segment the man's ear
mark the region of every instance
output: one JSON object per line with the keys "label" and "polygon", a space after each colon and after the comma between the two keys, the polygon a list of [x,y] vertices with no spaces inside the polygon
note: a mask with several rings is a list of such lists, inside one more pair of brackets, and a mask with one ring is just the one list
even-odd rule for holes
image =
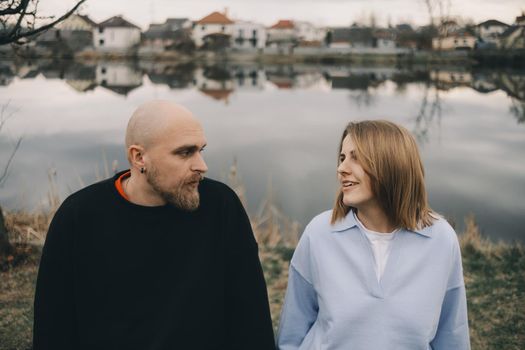
{"label": "man's ear", "polygon": [[128,158],[131,166],[135,168],[143,168],[145,167],[144,154],[144,149],[142,146],[138,145],[132,145],[128,147]]}

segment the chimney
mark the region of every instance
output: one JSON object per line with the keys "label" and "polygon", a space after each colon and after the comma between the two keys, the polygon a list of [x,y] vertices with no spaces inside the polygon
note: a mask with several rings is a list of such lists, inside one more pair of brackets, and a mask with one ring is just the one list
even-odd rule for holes
{"label": "chimney", "polygon": [[225,7],[224,10],[223,15],[224,13],[224,16],[228,17],[228,7]]}

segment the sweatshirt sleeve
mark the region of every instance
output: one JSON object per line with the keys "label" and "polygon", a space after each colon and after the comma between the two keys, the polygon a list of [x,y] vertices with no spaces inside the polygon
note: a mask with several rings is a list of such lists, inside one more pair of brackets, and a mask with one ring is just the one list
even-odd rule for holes
{"label": "sweatshirt sleeve", "polygon": [[436,335],[430,344],[434,350],[445,350],[449,349],[466,350],[470,350],[470,343],[467,313],[466,291],[464,283],[460,249],[457,241],[457,237],[455,237],[453,257],[454,260],[447,290],[442,304],[440,317]]}
{"label": "sweatshirt sleeve", "polygon": [[74,341],[76,332],[75,325],[73,278],[72,243],[73,237],[73,220],[70,209],[66,200],[56,213],[49,228],[43,250],[38,273],[35,295],[34,310],[33,350],[45,350],[50,349],[54,350],[71,349],[75,348]]}
{"label": "sweatshirt sleeve", "polygon": [[317,295],[313,286],[304,278],[300,274],[291,264],[290,267],[288,285],[285,300],[281,316],[278,334],[277,342],[279,350],[290,350],[299,349],[306,335],[317,318],[318,308]]}
{"label": "sweatshirt sleeve", "polygon": [[226,249],[228,250],[226,266],[226,325],[228,344],[228,349],[275,350],[275,343],[266,287],[263,272],[258,255],[258,246],[255,240],[249,219],[239,199],[232,191],[227,208],[227,224],[226,228],[228,237]]}

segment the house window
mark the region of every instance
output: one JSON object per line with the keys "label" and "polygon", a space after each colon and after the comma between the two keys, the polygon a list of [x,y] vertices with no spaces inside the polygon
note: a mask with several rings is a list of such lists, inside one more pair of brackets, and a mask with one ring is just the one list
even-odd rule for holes
{"label": "house window", "polygon": [[458,40],[456,39],[454,39],[454,44],[457,44],[458,42]]}
{"label": "house window", "polygon": [[221,28],[221,31],[224,32],[225,31],[225,27],[224,24]]}
{"label": "house window", "polygon": [[98,29],[99,33],[103,33],[104,32],[104,28],[100,27],[99,26],[99,31]]}
{"label": "house window", "polygon": [[104,39],[100,39],[99,41],[99,45],[102,46],[104,45]]}
{"label": "house window", "polygon": [[238,33],[239,37],[243,37],[243,33],[244,35],[243,30],[244,29],[239,29]]}
{"label": "house window", "polygon": [[106,73],[106,68],[104,67],[101,68],[101,73],[104,74]]}
{"label": "house window", "polygon": [[252,32],[252,36],[255,37],[257,36],[257,30],[253,30]]}
{"label": "house window", "polygon": [[203,31],[207,28],[203,25],[202,27],[201,27],[202,32]]}

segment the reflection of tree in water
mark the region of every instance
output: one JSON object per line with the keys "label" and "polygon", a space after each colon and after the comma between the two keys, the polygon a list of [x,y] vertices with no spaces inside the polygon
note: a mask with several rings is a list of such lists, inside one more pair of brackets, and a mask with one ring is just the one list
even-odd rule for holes
{"label": "reflection of tree in water", "polygon": [[498,82],[499,87],[503,90],[510,96],[511,100],[510,112],[516,119],[519,124],[525,122],[525,75],[516,73],[514,74],[503,72],[498,75]]}
{"label": "reflection of tree in water", "polygon": [[208,66],[204,68],[204,72],[203,75],[208,79],[219,81],[231,80],[231,76],[229,71],[226,67],[216,66]]}
{"label": "reflection of tree in water", "polygon": [[349,96],[351,100],[355,103],[358,108],[364,107],[368,107],[372,106],[375,102],[375,96],[371,93],[370,89],[366,88],[368,89],[356,90],[352,91]]}
{"label": "reflection of tree in water", "polygon": [[[0,188],[3,184],[8,176],[11,164],[16,153],[19,148],[22,141],[22,137],[19,137],[14,143],[11,152],[7,158],[2,168],[0,168]],[[16,111],[8,112],[9,106],[9,102],[0,107],[0,133],[8,120],[13,116]]]}
{"label": "reflection of tree in water", "polygon": [[439,89],[427,81],[419,110],[415,118],[415,124],[413,130],[413,132],[419,144],[428,143],[429,131],[435,119],[439,125],[441,120],[443,107]]}
{"label": "reflection of tree in water", "polygon": [[510,110],[511,114],[515,117],[519,125],[520,124],[524,122],[525,122],[525,101],[521,101],[517,99],[511,98],[511,103]]}
{"label": "reflection of tree in water", "polygon": [[376,99],[374,94],[374,90],[384,83],[386,80],[377,77],[373,72],[369,74],[357,74],[347,77],[346,87],[351,90],[349,97],[356,104],[358,108],[365,107],[369,107],[375,104]]}

